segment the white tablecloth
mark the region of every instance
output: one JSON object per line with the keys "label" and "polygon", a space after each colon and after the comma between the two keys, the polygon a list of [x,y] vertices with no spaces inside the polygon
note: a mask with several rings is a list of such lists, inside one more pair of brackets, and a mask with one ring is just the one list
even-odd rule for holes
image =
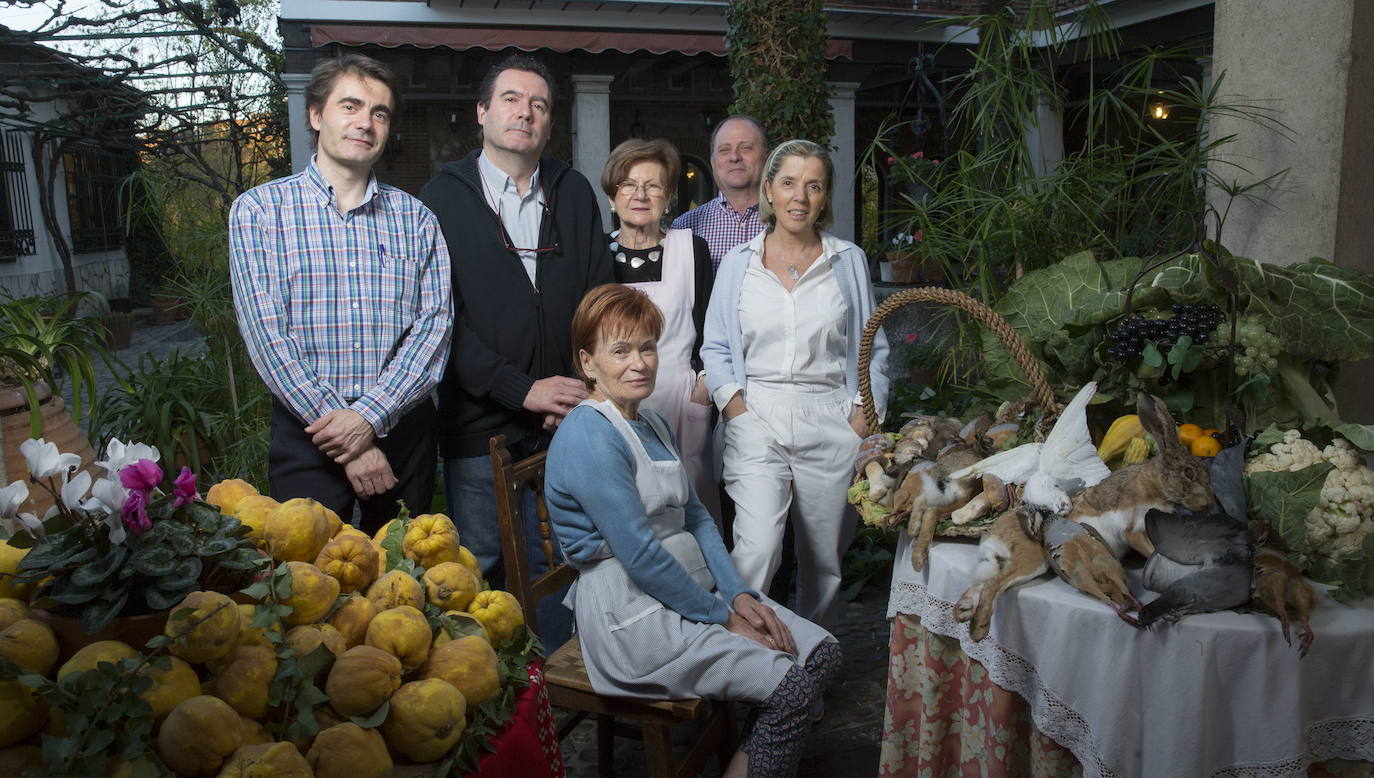
{"label": "white tablecloth", "polygon": [[[971,642],[966,625],[954,622],[952,605],[967,588],[978,550],[972,541],[937,541],[925,571],[912,570],[906,533],[898,544],[888,615],[899,612],[917,615],[925,628],[960,641],[964,651],[986,668],[995,683],[1027,699],[1037,728],[1074,753],[1088,776],[1303,776],[1308,764],[1334,758],[1374,761],[1374,597],[1353,607],[1334,602],[1322,591],[1311,622],[1317,638],[1305,659],[1283,641],[1276,618],[1256,613],[1225,612],[1192,616],[1145,632],[1126,625],[1109,608],[1050,576],[1007,590],[997,604],[988,639]],[[1127,571],[1133,590],[1141,592],[1138,569]]]}

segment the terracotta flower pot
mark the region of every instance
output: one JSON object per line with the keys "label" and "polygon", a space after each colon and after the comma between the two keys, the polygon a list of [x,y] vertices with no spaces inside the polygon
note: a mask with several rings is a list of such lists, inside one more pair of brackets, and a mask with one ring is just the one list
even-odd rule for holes
{"label": "terracotta flower pot", "polygon": [[153,310],[152,324],[157,325],[169,324],[185,320],[189,317],[189,313],[182,298],[169,294],[158,292],[150,295],[150,305]]}
{"label": "terracotta flower pot", "polygon": [[86,632],[81,619],[64,616],[41,609],[33,608],[34,618],[45,623],[52,628],[58,640],[59,648],[58,663],[65,663],[79,650],[93,643],[108,640],[115,640],[125,643],[142,652],[147,641],[162,633],[167,620],[167,613],[154,613],[117,617],[103,629],[93,634]]}
{"label": "terracotta flower pot", "polygon": [[[114,640],[123,642],[142,652],[147,641],[163,633],[168,617],[168,611],[116,617],[104,628],[94,633],[87,633],[81,619],[57,614],[43,609],[33,608],[34,618],[47,624],[55,631],[59,644],[59,663],[65,662],[80,649],[93,643],[106,640]],[[236,604],[252,604],[253,600],[237,591],[228,595]]]}
{"label": "terracotta flower pot", "polygon": [[[46,384],[40,383],[37,387],[43,423],[42,435],[47,441],[55,443],[61,452],[78,454],[81,458],[81,470],[89,470],[94,479],[102,475],[94,466],[95,452],[85,435],[70,414],[62,397],[53,395]],[[28,480],[27,463],[19,447],[30,435],[30,416],[27,398],[22,389],[14,387],[0,391],[0,440],[3,444],[5,470],[5,484],[18,480]],[[44,488],[31,484],[29,500],[18,509],[22,512],[31,512],[40,517],[54,504],[54,498]]]}
{"label": "terracotta flower pot", "polygon": [[133,314],[126,312],[118,312],[112,311],[100,315],[101,323],[105,327],[107,335],[106,340],[106,347],[111,350],[120,350],[128,348],[131,344],[133,325]]}

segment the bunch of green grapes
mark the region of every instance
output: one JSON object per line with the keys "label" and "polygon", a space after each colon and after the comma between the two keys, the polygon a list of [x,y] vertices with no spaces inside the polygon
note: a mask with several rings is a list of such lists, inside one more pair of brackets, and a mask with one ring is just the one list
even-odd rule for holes
{"label": "bunch of green grapes", "polygon": [[[1267,330],[1261,320],[1255,317],[1242,315],[1238,318],[1236,332],[1236,344],[1239,349],[1233,358],[1233,369],[1236,376],[1243,378],[1258,374],[1272,374],[1277,370],[1279,354],[1282,350],[1279,338]],[[1220,346],[1230,342],[1230,321],[1224,321],[1216,327],[1208,341]]]}

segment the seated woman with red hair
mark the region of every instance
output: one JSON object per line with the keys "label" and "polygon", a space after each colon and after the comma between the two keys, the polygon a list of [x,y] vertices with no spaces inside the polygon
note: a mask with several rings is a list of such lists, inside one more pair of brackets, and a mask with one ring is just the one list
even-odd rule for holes
{"label": "seated woman with red hair", "polygon": [[642,291],[610,284],[589,291],[573,317],[574,362],[591,396],[566,416],[551,445],[546,468],[545,494],[557,537],[579,576],[570,594],[588,674],[597,693],[651,699],[707,698],[759,704],[758,722],[729,765],[728,776],[784,776],[794,774],[805,735],[819,710],[822,691],[839,666],[840,649],[832,635],[745,586],[732,564],[713,521],[694,492],[664,418],[639,406],[654,390],[658,361],[656,347],[663,325],[662,315]]}

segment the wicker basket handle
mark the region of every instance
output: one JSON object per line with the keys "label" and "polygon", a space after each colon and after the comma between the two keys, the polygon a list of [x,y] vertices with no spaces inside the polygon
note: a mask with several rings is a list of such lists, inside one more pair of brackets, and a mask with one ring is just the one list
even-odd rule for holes
{"label": "wicker basket handle", "polygon": [[1032,391],[1032,397],[1042,408],[1048,418],[1058,414],[1059,409],[1042,367],[1015,329],[999,314],[985,304],[961,292],[938,287],[917,287],[894,294],[878,306],[868,320],[860,341],[858,368],[859,386],[865,420],[871,435],[881,430],[872,396],[870,369],[873,341],[879,328],[887,317],[897,310],[911,303],[932,302],[951,306],[967,312],[996,335],[1026,375]]}

